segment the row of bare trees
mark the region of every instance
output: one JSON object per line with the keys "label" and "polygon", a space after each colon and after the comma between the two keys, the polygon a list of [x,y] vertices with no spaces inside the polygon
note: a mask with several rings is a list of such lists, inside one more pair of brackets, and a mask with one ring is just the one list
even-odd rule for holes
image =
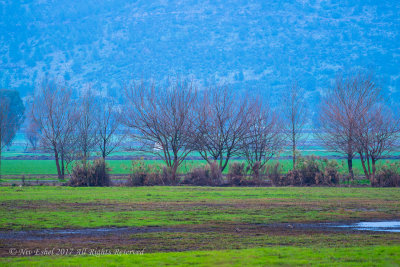
{"label": "row of bare trees", "polygon": [[126,106],[121,120],[122,124],[131,129],[130,134],[139,145],[140,150],[155,154],[161,157],[170,169],[172,181],[176,183],[176,173],[178,168],[191,152],[196,152],[208,163],[217,162],[222,172],[226,168],[230,159],[235,156],[243,155],[252,166],[257,162],[262,162],[262,166],[274,155],[282,149],[283,140],[279,134],[279,121],[274,112],[254,99],[243,97],[238,97],[226,87],[215,87],[201,91],[196,89],[192,83],[180,80],[163,87],[157,87],[154,83],[148,84],[143,82],[126,87]]}
{"label": "row of bare trees", "polygon": [[[281,112],[276,112],[259,98],[235,93],[226,86],[218,86],[200,90],[191,82],[177,79],[164,85],[144,81],[125,86],[124,103],[118,105],[113,99],[94,96],[92,91],[88,90],[78,97],[74,97],[72,90],[58,83],[45,81],[36,93],[30,109],[30,140],[36,141],[43,150],[53,153],[59,177],[64,178],[66,166],[77,158],[85,163],[93,151],[99,151],[104,159],[111,153],[129,136],[134,143],[134,149],[157,155],[164,161],[169,170],[172,182],[177,182],[177,169],[190,154],[196,153],[209,163],[216,162],[222,171],[227,167],[230,160],[235,157],[245,158],[251,170],[256,174],[270,159],[278,154],[286,147],[290,148],[295,169],[297,151],[306,138],[305,130],[310,113],[305,101],[304,91],[296,85],[290,87],[282,101]],[[370,75],[358,74],[347,78],[338,77],[335,86],[329,90],[322,102],[319,111],[320,128],[317,135],[330,150],[344,154],[348,158],[349,176],[353,178],[352,160],[358,155],[361,161],[366,177],[375,185],[376,162],[395,149],[399,131],[399,123],[384,104],[381,91]]]}
{"label": "row of bare trees", "polygon": [[283,148],[284,138],[280,135],[281,123],[276,114],[268,106],[253,98],[236,96],[228,87],[216,87],[201,91],[194,87],[192,83],[180,80],[159,87],[154,83],[141,82],[125,87],[125,103],[121,106],[109,99],[99,99],[93,96],[90,90],[75,99],[71,90],[61,84],[45,81],[36,93],[31,105],[30,114],[31,122],[29,128],[29,139],[38,139],[38,144],[42,150],[53,153],[59,178],[64,178],[66,168],[71,161],[78,159],[85,163],[93,151],[100,151],[103,158],[110,154],[127,136],[128,132],[136,150],[154,154],[163,159],[169,170],[172,183],[177,181],[176,175],[178,168],[191,152],[196,152],[209,163],[218,161],[221,171],[227,167],[230,159],[236,156],[244,156],[252,168],[257,162],[260,168]]}

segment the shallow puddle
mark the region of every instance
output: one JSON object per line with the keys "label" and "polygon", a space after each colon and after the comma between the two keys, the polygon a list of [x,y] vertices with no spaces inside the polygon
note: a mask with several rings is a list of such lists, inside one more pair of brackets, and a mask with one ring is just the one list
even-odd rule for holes
{"label": "shallow puddle", "polygon": [[[203,230],[180,227],[172,227],[168,228],[162,227],[128,227],[122,228],[112,227],[110,228],[97,228],[75,229],[49,229],[21,231],[0,231],[0,240],[8,239],[31,240],[54,239],[60,239],[76,237],[91,237],[111,235],[125,235],[156,232],[198,232]],[[400,221],[383,221],[379,222],[362,222],[345,224],[331,223],[308,223],[260,224],[264,232],[267,230],[274,231],[277,229],[284,229],[287,231],[305,230],[328,231],[369,231],[392,232],[400,232]]]}
{"label": "shallow puddle", "polygon": [[169,228],[153,227],[130,228],[124,227],[126,228],[96,228],[74,229],[46,229],[42,230],[20,231],[0,231],[0,239],[11,239],[34,240],[40,240],[46,238],[58,239],[63,238],[67,238],[77,236],[93,236],[118,235],[122,235],[142,233],[159,232],[180,232],[180,229]]}
{"label": "shallow puddle", "polygon": [[354,230],[378,231],[391,232],[400,232],[400,221],[383,221],[379,222],[362,222],[346,225],[336,225],[332,227],[339,227],[350,228]]}

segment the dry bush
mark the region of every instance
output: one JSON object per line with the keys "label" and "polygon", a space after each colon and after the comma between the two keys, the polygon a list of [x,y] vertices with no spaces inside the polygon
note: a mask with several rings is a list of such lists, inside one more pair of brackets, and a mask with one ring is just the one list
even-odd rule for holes
{"label": "dry bush", "polygon": [[246,171],[245,164],[243,163],[239,163],[235,162],[230,164],[229,165],[229,171],[227,176],[228,180],[228,183],[232,185],[242,185],[246,184]]}
{"label": "dry bush", "polygon": [[378,171],[376,176],[378,183],[379,186],[384,187],[399,187],[400,185],[400,163],[396,161],[396,163],[382,165],[380,169]]}
{"label": "dry bush", "polygon": [[289,171],[281,180],[279,185],[284,186],[290,185],[297,186],[302,186],[304,185],[303,181],[303,177],[302,173],[298,170],[294,169],[294,170]]}
{"label": "dry bush", "polygon": [[136,160],[138,161],[133,161],[130,170],[130,174],[128,180],[126,184],[128,186],[145,186],[162,185],[169,184],[168,174],[166,175],[167,172],[165,167],[161,170],[160,166],[156,165],[147,164],[142,160]]}
{"label": "dry bush", "polygon": [[296,169],[288,172],[281,180],[279,185],[309,186],[312,185],[334,185],[339,183],[341,176],[338,171],[338,165],[336,161],[330,161],[326,159],[322,159],[318,157],[312,156],[300,158],[299,157]]}
{"label": "dry bush", "polygon": [[128,186],[138,186],[164,184],[161,179],[160,170],[158,166],[147,164],[142,160],[133,160],[131,165],[130,172],[127,183],[125,184]]}
{"label": "dry bush", "polygon": [[68,183],[69,186],[110,186],[111,182],[109,174],[109,170],[105,163],[104,159],[98,159],[92,162],[94,163],[86,162],[77,162],[73,167],[71,175],[71,178]]}
{"label": "dry bush", "polygon": [[282,184],[282,168],[278,161],[276,164],[272,165],[267,165],[265,171],[265,176],[270,180],[273,185],[278,186]]}
{"label": "dry bush", "polygon": [[203,167],[194,168],[194,169],[187,173],[183,182],[185,184],[189,184],[201,186],[213,186],[220,185],[224,182],[223,181],[221,170],[219,166],[216,162],[212,162]]}
{"label": "dry bush", "polygon": [[144,183],[147,177],[148,165],[147,167],[143,161],[132,161],[131,170],[127,183],[128,186],[139,186],[144,185]]}
{"label": "dry bush", "polygon": [[267,185],[265,178],[272,180],[275,176],[280,175],[280,171],[279,164],[272,166],[272,167],[267,165],[263,165],[258,160],[251,165],[245,166],[245,163],[233,163],[229,165],[229,171],[227,176],[228,180],[228,184],[232,185],[241,186],[256,186]]}
{"label": "dry bush", "polygon": [[161,180],[160,180],[163,184],[168,185],[176,185],[180,182],[180,178],[176,176],[176,171],[174,171],[172,167],[169,167],[163,166],[160,174]]}
{"label": "dry bush", "polygon": [[342,175],[339,172],[339,165],[336,160],[328,161],[327,159],[323,159],[323,166],[322,164],[323,170],[323,174],[322,179],[316,179],[316,184],[333,185],[339,184],[340,180],[342,179]]}
{"label": "dry bush", "polygon": [[256,162],[251,166],[253,167],[248,166],[246,171],[250,171],[251,176],[251,180],[247,180],[249,182],[256,185],[261,185],[266,184],[266,180],[268,180],[274,185],[279,185],[281,184],[282,176],[282,168],[278,161],[276,164],[270,165],[264,165],[263,166],[261,162]]}
{"label": "dry bush", "polygon": [[264,175],[265,175],[266,167],[265,165],[261,165],[263,164],[259,161],[257,161],[252,164],[253,165],[248,165],[246,169],[246,171],[250,171],[250,173],[252,177],[253,180],[260,180],[260,177]]}

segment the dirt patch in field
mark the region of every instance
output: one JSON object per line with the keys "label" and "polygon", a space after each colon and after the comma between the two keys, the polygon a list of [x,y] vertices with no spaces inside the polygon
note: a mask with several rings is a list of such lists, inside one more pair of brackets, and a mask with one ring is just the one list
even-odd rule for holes
{"label": "dirt patch in field", "polygon": [[251,209],[262,209],[274,207],[302,207],[307,209],[322,210],[328,210],[332,208],[338,209],[342,209],[350,211],[361,211],[370,212],[379,211],[381,206],[394,208],[398,207],[398,201],[392,200],[383,200],[347,199],[330,199],[326,201],[317,200],[313,201],[304,201],[285,199],[269,199],[259,199],[231,200],[228,202],[206,201],[202,202],[177,202],[173,201],[169,202],[162,201],[156,202],[152,201],[144,202],[120,202],[114,201],[78,202],[57,202],[20,200],[14,201],[4,201],[0,203],[0,207],[16,209],[31,209],[58,210],[62,209],[73,210],[89,209],[94,210],[98,208],[105,211],[155,210],[191,210],[194,208],[212,208],[224,210],[225,209],[238,209],[242,210]]}
{"label": "dirt patch in field", "polygon": [[273,245],[314,246],[319,243],[325,246],[335,246],[339,244],[349,246],[355,246],[359,244],[367,245],[388,244],[400,244],[400,234],[364,232],[345,228],[328,227],[323,224],[293,224],[285,223],[260,225],[256,224],[240,224],[216,223],[204,225],[190,225],[170,227],[109,228],[87,229],[52,229],[33,231],[18,231],[0,232],[0,257],[10,256],[10,250],[34,250],[68,249],[77,253],[82,249],[112,249],[143,250],[147,253],[151,252],[220,249],[231,249],[257,247]]}

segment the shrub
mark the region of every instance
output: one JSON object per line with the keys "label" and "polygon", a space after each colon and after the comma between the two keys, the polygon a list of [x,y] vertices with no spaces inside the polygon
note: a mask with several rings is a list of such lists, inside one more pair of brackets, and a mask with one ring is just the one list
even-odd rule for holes
{"label": "shrub", "polygon": [[250,173],[252,176],[253,180],[259,180],[261,175],[262,176],[265,172],[265,166],[261,167],[261,162],[257,161],[258,162],[253,163],[253,165],[251,165],[249,164],[246,169],[247,172],[250,171]]}
{"label": "shrub", "polygon": [[[276,169],[270,167],[265,165],[262,167],[260,162],[255,162],[253,165],[245,167],[245,163],[236,163],[236,162],[229,165],[229,171],[227,176],[229,184],[233,185],[244,186],[255,186],[266,185],[265,179],[262,178],[267,178],[271,180],[273,175],[277,175],[277,173],[280,175],[279,163],[277,164]],[[274,173],[273,172],[278,172]]]}
{"label": "shrub", "polygon": [[[263,178],[271,179],[270,175],[273,173],[270,173],[272,170],[270,166],[266,165],[261,166],[261,162],[257,161],[252,166],[248,165],[246,169],[246,172],[250,172],[251,176],[251,180],[248,180],[248,183],[256,184],[260,185],[264,183],[264,179]],[[277,163],[278,165],[280,164],[278,163]]]}
{"label": "shrub", "polygon": [[273,185],[277,186],[282,185],[282,170],[281,166],[278,161],[276,164],[272,165],[267,165],[266,168],[265,173],[266,177],[270,180]]}
{"label": "shrub", "polygon": [[234,162],[229,165],[229,169],[227,177],[228,179],[228,183],[232,185],[243,185],[247,183],[246,178],[246,173],[245,164],[243,163]]}
{"label": "shrub", "polygon": [[322,167],[323,173],[322,178],[319,174],[318,179],[316,179],[316,184],[332,185],[339,184],[340,180],[342,177],[339,172],[339,166],[338,162],[334,160],[328,161],[327,159],[323,159],[323,162]]}
{"label": "shrub", "polygon": [[169,185],[175,185],[179,182],[179,178],[176,173],[176,178],[173,178],[172,171],[171,169],[165,166],[163,166],[161,171],[159,180],[162,184]]}
{"label": "shrub", "polygon": [[285,177],[281,181],[281,185],[307,186],[312,185],[331,185],[338,184],[340,180],[341,176],[338,171],[338,163],[335,161],[330,161],[324,158],[320,158],[315,156],[310,156],[306,157],[302,157],[298,159],[298,163],[296,169],[289,171]]}
{"label": "shrub", "polygon": [[187,173],[183,182],[185,184],[189,184],[201,186],[212,186],[221,185],[223,181],[222,176],[222,174],[219,166],[216,162],[212,162],[212,163],[206,165],[206,166],[194,168],[189,172]]}
{"label": "shrub", "polygon": [[145,186],[164,185],[172,184],[171,173],[167,167],[162,167],[158,165],[147,164],[142,160],[138,160],[136,161],[132,161],[130,172],[126,185],[129,186]]}
{"label": "shrub", "polygon": [[304,181],[302,173],[299,170],[295,169],[290,171],[283,177],[282,178],[280,182],[280,185],[285,186],[289,185],[298,186],[303,186],[304,184],[303,179]]}
{"label": "shrub", "polygon": [[378,185],[384,187],[399,187],[400,185],[400,163],[396,161],[396,163],[382,165],[379,169],[376,175],[376,178],[378,182]]}
{"label": "shrub", "polygon": [[111,182],[109,174],[109,169],[103,159],[98,159],[93,161],[93,163],[87,162],[78,162],[74,165],[72,169],[71,178],[68,183],[69,186],[110,186]]}

